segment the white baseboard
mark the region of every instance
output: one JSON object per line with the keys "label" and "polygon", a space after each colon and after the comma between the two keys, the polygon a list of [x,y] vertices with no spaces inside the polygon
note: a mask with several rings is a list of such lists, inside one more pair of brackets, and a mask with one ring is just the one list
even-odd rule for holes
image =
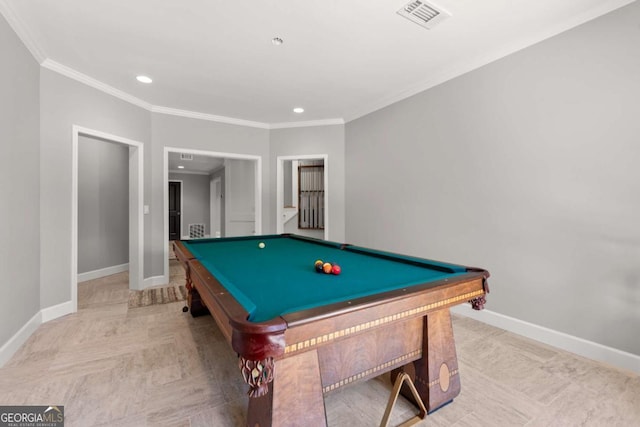
{"label": "white baseboard", "polygon": [[73,305],[71,300],[57,305],[40,310],[17,332],[4,344],[0,348],[0,367],[4,366],[18,350],[36,330],[42,324],[68,314],[73,313]]}
{"label": "white baseboard", "polygon": [[74,312],[73,307],[72,301],[66,301],[68,302],[61,303],[57,305],[45,308],[40,311],[42,319],[42,323],[44,323]]}
{"label": "white baseboard", "polygon": [[23,325],[21,329],[17,332],[4,344],[0,348],[0,367],[4,366],[18,350],[20,348],[42,323],[42,311],[38,311],[29,321]]}
{"label": "white baseboard", "polygon": [[[465,316],[555,347],[598,361],[640,374],[640,356],[636,355],[567,334],[527,322],[487,310],[476,311],[465,305],[460,305],[450,309],[453,313]],[[57,305],[40,310],[17,332],[0,348],[0,368],[4,365],[26,341],[41,324],[73,312],[72,302],[68,301]],[[163,285],[167,283],[165,276],[155,276],[144,279],[144,288]]]}
{"label": "white baseboard", "polygon": [[[179,240],[192,240],[190,236],[181,236],[183,237]],[[209,234],[206,234],[202,236],[203,239],[207,239],[211,237]]]}
{"label": "white baseboard", "polygon": [[118,265],[96,270],[78,274],[78,283],[82,282],[108,276],[129,270],[129,263]]}
{"label": "white baseboard", "polygon": [[[56,305],[39,310],[27,323],[26,323],[5,343],[0,348],[0,367],[4,366],[41,324],[74,312],[73,301],[67,301]],[[150,287],[164,285],[168,283],[168,277],[162,276],[156,276],[144,279],[143,284],[145,288]],[[111,268],[123,268],[124,264],[121,266],[116,266]],[[128,269],[128,263],[125,269]],[[108,269],[98,270],[103,271]]]}
{"label": "white baseboard", "polygon": [[619,368],[640,374],[640,356],[590,341],[564,333],[487,310],[476,311],[467,305],[459,305],[451,308],[452,313],[459,314],[526,337],[584,357],[609,364]]}

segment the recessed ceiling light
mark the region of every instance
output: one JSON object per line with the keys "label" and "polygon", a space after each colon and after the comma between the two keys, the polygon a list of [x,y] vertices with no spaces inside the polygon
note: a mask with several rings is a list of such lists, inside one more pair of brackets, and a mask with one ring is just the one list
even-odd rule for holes
{"label": "recessed ceiling light", "polygon": [[304,112],[304,108],[298,107],[297,107],[293,109],[294,112],[299,114]]}
{"label": "recessed ceiling light", "polygon": [[182,169],[186,168],[182,165],[180,165],[176,167],[178,167],[178,169]]}
{"label": "recessed ceiling light", "polygon": [[282,45],[284,43],[283,39],[278,37],[274,37],[272,40],[272,44],[278,46],[278,45]]}
{"label": "recessed ceiling light", "polygon": [[152,79],[150,77],[142,75],[140,75],[136,77],[137,80],[142,83],[148,84],[152,83]]}

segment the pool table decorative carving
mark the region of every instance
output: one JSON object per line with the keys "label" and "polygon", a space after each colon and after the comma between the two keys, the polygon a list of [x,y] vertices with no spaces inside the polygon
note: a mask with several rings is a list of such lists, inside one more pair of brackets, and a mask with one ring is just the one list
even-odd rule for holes
{"label": "pool table decorative carving", "polygon": [[[483,295],[477,297],[470,300],[469,301],[473,309],[477,310],[481,310],[485,308],[484,307],[486,303],[486,297]],[[487,285],[486,290],[488,293],[488,287]]]}
{"label": "pool table decorative carving", "polygon": [[239,365],[244,381],[249,385],[249,389],[248,393],[249,397],[259,397],[268,393],[268,385],[273,379],[274,360],[271,356],[263,360],[254,361],[246,359],[240,355],[239,360]]}
{"label": "pool table decorative carving", "polygon": [[[226,339],[238,356],[242,377],[249,386],[249,405],[246,424],[250,426],[326,425],[324,395],[352,382],[366,379],[391,371],[393,379],[401,374],[408,374],[429,413],[450,401],[460,393],[460,381],[449,307],[469,301],[476,310],[484,308],[488,274],[485,270],[293,235],[265,236],[194,240],[174,243],[174,252],[187,273],[188,303],[193,316],[210,312]],[[316,274],[314,263],[316,259],[331,260],[342,266],[341,275]],[[413,395],[405,383],[402,393],[412,401]],[[265,248],[259,248],[258,242],[266,242]]]}

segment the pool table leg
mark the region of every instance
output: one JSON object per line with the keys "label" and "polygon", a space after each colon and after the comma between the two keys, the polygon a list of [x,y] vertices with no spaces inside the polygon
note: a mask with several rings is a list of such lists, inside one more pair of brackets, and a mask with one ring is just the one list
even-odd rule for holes
{"label": "pool table leg", "polygon": [[275,361],[274,378],[273,382],[269,384],[269,393],[261,397],[250,398],[247,416],[247,426],[253,427],[318,426],[326,426],[326,418],[318,357],[317,352],[313,350]]}
{"label": "pool table leg", "polygon": [[193,285],[191,285],[188,291],[187,302],[192,316],[196,317],[204,315],[209,314],[209,309],[205,305],[202,300],[200,295]]}
{"label": "pool table leg", "polygon": [[[449,309],[445,308],[428,314],[424,319],[423,348],[422,358],[402,368],[412,379],[429,413],[451,401],[460,393],[460,380],[451,319]],[[411,392],[406,386],[401,390],[404,396],[415,403]],[[392,381],[397,376],[398,370],[392,373]]]}

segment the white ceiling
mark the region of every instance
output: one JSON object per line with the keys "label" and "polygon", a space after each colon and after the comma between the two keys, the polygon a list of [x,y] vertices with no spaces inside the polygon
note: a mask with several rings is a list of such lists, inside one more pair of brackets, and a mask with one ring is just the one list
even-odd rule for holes
{"label": "white ceiling", "polygon": [[[191,160],[181,160],[181,153],[173,152],[168,152],[168,170],[172,172],[184,173],[209,174],[224,165],[224,158],[220,158],[201,155],[192,155],[193,159]],[[182,170],[177,166],[185,166]]]}
{"label": "white ceiling", "polygon": [[[430,31],[395,14],[408,1],[400,0],[264,0],[252,2],[229,0],[0,0],[0,11],[43,65],[133,100],[153,111],[250,121],[252,125],[270,128],[313,122],[333,123],[351,120],[478,67],[631,2],[625,0],[434,0],[454,15]],[[152,85],[139,84],[134,78],[141,73],[154,78]],[[271,44],[272,37],[280,37],[285,41],[280,47]],[[301,116],[291,111],[301,105],[306,111]]]}

